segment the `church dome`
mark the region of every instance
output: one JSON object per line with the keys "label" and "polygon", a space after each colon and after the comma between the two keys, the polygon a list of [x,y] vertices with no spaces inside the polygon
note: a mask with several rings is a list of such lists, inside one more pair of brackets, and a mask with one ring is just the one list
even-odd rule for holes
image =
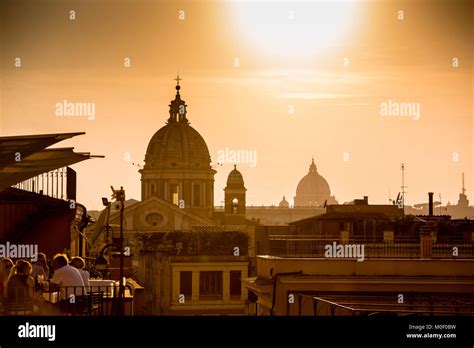
{"label": "church dome", "polygon": [[145,159],[146,165],[152,168],[170,168],[174,167],[199,169],[200,168],[209,168],[211,160],[208,148],[202,136],[192,127],[186,123],[168,123],[154,134],[150,141],[146,152]]}
{"label": "church dome", "polygon": [[325,201],[330,199],[330,190],[329,186],[327,182],[322,176],[318,174],[316,166],[313,159],[311,164],[309,170],[308,174],[301,179],[296,189],[295,206],[319,206],[324,205]]}
{"label": "church dome", "polygon": [[214,209],[214,176],[216,172],[211,166],[211,160],[208,148],[204,139],[189,123],[186,110],[187,106],[185,101],[181,99],[179,82],[181,79],[177,75],[176,95],[169,105],[169,117],[165,125],[156,132],[151,139],[146,150],[144,167],[139,170],[141,177],[141,196],[143,201],[152,197],[156,197],[196,215],[209,219],[212,217]]}
{"label": "church dome", "polygon": [[281,202],[279,203],[279,207],[282,208],[288,208],[289,206],[288,200],[287,202],[285,196],[283,196],[283,198]]}
{"label": "church dome", "polygon": [[209,169],[211,160],[208,148],[204,139],[189,123],[186,116],[186,104],[181,98],[179,93],[180,85],[176,86],[177,93],[175,98],[170,105],[170,116],[166,125],[159,129],[152,137],[148,145],[145,157],[145,168],[154,169],[175,168],[204,169]]}
{"label": "church dome", "polygon": [[227,188],[240,188],[244,187],[244,182],[242,174],[236,169],[236,165],[234,165],[234,169],[229,173],[226,184]]}

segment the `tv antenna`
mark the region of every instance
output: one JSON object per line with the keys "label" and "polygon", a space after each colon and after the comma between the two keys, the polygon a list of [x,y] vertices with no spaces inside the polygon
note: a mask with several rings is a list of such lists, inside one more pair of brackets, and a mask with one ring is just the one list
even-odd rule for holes
{"label": "tv antenna", "polygon": [[462,195],[465,195],[466,192],[464,178],[464,171],[462,174]]}
{"label": "tv antenna", "polygon": [[401,189],[401,203],[403,211],[403,214],[405,211],[404,207],[405,209],[404,201],[406,192],[405,190],[407,187],[404,182],[404,181],[405,163],[401,163],[401,173],[402,179],[401,177],[402,182]]}
{"label": "tv antenna", "polygon": [[440,211],[440,217],[442,214],[442,204],[441,193],[439,193],[439,197],[440,205],[439,207]]}

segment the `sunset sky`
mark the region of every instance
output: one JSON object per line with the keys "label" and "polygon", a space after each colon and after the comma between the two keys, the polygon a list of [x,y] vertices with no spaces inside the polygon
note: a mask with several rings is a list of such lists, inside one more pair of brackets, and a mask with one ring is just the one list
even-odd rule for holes
{"label": "sunset sky", "polygon": [[[456,203],[461,189],[461,172],[465,173],[468,199],[474,203],[474,112],[473,103],[474,5],[472,1],[445,0],[441,1],[258,1],[64,0],[3,0],[0,4],[0,136],[85,131],[85,135],[58,144],[106,157],[87,161],[72,166],[78,173],[78,200],[89,209],[101,208],[101,197],[110,197],[110,185],[125,187],[127,198],[140,199],[140,174],[132,162],[142,165],[147,145],[152,136],[167,120],[170,100],[174,99],[177,72],[181,78],[181,96],[187,102],[188,120],[207,142],[213,164],[217,163],[218,151],[227,149],[257,151],[257,165],[237,164],[246,182],[248,205],[277,205],[284,194],[292,204],[298,182],[307,172],[313,156],[319,172],[328,181],[332,193],[341,204],[368,194],[370,203],[388,204],[389,189],[394,199],[401,186],[400,162],[405,162],[406,204],[426,202],[428,190],[441,195],[443,203]],[[95,103],[95,119],[79,116],[57,117],[54,106],[64,101]],[[421,108],[418,116],[381,116],[381,103],[415,103]],[[221,205],[226,178],[234,163],[216,166],[215,205]],[[21,67],[15,67],[15,58],[21,58]],[[70,10],[75,11],[75,20],[70,20]],[[126,58],[130,58],[130,67],[123,66]]]}

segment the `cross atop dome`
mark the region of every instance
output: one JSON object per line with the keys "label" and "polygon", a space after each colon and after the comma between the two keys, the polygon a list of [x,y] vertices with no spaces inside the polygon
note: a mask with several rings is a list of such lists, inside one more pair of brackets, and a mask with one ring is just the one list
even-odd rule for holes
{"label": "cross atop dome", "polygon": [[181,100],[180,94],[179,92],[181,88],[179,84],[182,80],[179,75],[174,79],[177,83],[175,88],[177,92],[175,98],[169,106],[170,108],[170,116],[167,123],[189,123],[186,117],[186,106],[185,101]]}
{"label": "cross atop dome", "polygon": [[177,83],[176,87],[175,87],[177,91],[177,94],[179,94],[179,91],[181,87],[180,87],[179,83],[182,79],[179,76],[179,72],[177,75],[177,78],[174,79]]}

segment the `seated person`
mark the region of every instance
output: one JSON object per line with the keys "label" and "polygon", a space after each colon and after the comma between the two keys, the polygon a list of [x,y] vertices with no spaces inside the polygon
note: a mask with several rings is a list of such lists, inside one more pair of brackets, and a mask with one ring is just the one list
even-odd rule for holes
{"label": "seated person", "polygon": [[84,284],[86,287],[86,289],[89,289],[89,279],[90,275],[88,271],[84,270],[85,264],[85,262],[83,258],[76,256],[71,259],[70,265],[75,268],[79,271],[82,277]]}
{"label": "seated person", "polygon": [[38,257],[37,261],[33,263],[33,276],[35,280],[38,280],[38,276],[42,276],[43,280],[48,280],[49,278],[49,268],[47,264],[47,259],[45,254],[43,253],[38,253]]}
{"label": "seated person", "polygon": [[60,301],[68,301],[71,299],[71,295],[77,296],[86,295],[87,293],[82,276],[77,269],[69,265],[67,255],[63,254],[57,254],[53,260],[53,267],[55,270],[53,276],[50,280],[50,291],[60,290]]}
{"label": "seated person", "polygon": [[35,283],[32,275],[32,266],[28,261],[22,260],[18,260],[15,265],[11,270],[8,278],[5,284],[5,288],[6,308],[8,313],[21,314],[30,314],[38,309],[34,307],[34,287]]}
{"label": "seated person", "polygon": [[6,292],[4,285],[6,282],[10,273],[10,272],[14,265],[13,261],[9,258],[3,258],[1,259],[0,260],[0,303],[3,303],[5,294]]}

